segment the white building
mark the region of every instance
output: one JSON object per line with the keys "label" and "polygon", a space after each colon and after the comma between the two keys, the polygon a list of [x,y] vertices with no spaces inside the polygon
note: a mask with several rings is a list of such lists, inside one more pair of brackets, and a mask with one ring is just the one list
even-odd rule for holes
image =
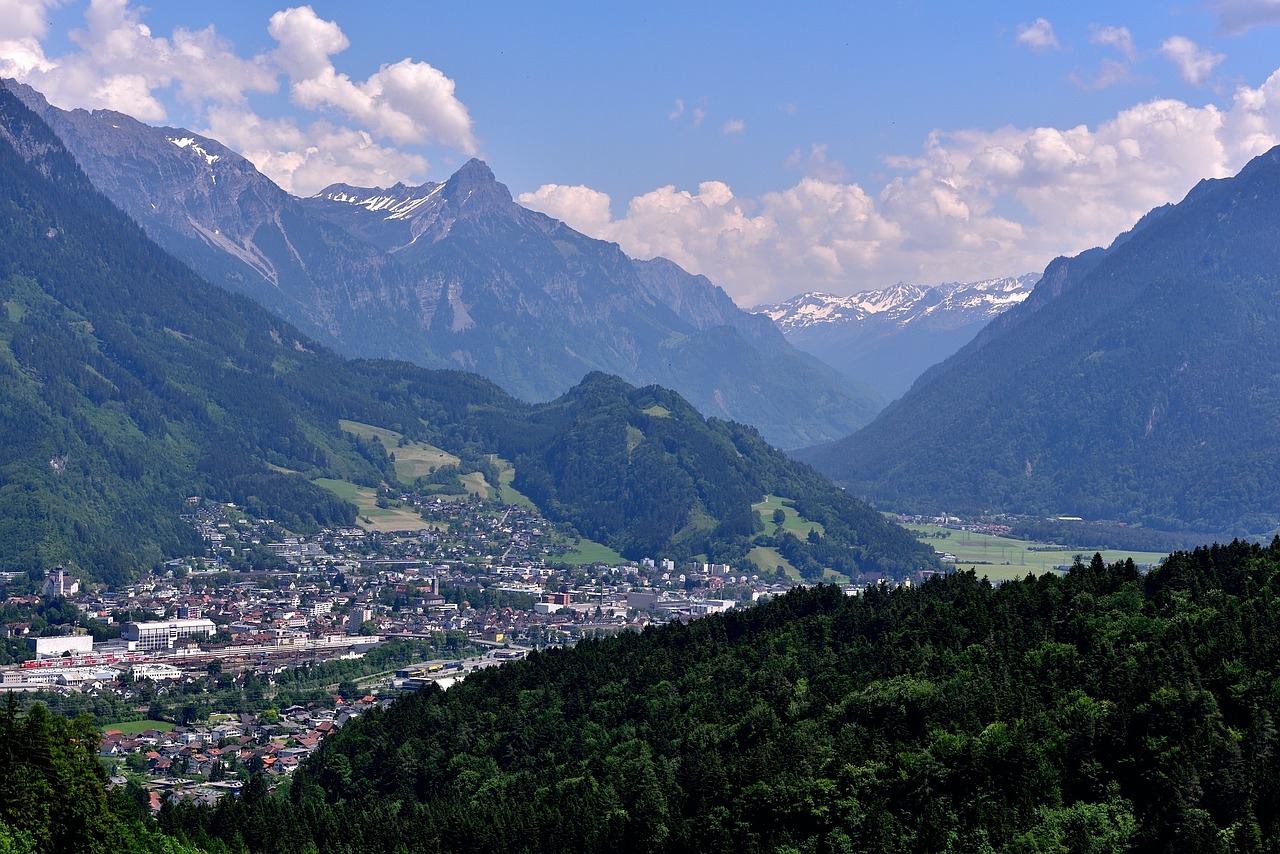
{"label": "white building", "polygon": [[167,679],[179,679],[183,672],[175,666],[157,662],[137,662],[132,665],[131,674],[135,680],[148,679],[157,681]]}
{"label": "white building", "polygon": [[36,654],[38,658],[62,656],[65,652],[74,655],[89,654],[93,653],[93,639],[90,634],[79,635],[27,638],[28,645]]}
{"label": "white building", "polygon": [[58,566],[53,570],[49,572],[42,586],[41,595],[50,597],[75,595],[80,589],[80,583],[78,579],[66,572],[62,566]]}
{"label": "white building", "polygon": [[209,619],[202,618],[155,622],[128,622],[122,628],[121,637],[130,643],[132,649],[143,651],[167,649],[173,649],[179,642],[194,638],[206,638],[212,636],[216,629],[215,624]]}

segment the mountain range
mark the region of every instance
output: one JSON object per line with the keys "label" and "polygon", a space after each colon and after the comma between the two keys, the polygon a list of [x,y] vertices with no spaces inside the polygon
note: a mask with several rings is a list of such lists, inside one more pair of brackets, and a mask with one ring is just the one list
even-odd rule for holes
{"label": "mountain range", "polygon": [[298,532],[355,521],[354,508],[313,481],[334,478],[371,486],[401,484],[385,447],[342,430],[341,419],[387,428],[482,466],[492,453],[515,464],[515,487],[535,499],[545,514],[638,558],[650,555],[744,557],[758,535],[754,505],[768,495],[784,496],[827,532],[820,542],[777,543],[803,558],[843,564],[847,571],[899,574],[935,563],[928,548],[820,476],[767,445],[753,428],[702,416],[674,392],[656,387],[636,388],[617,378],[594,372],[556,401],[530,406],[477,375],[392,361],[344,359],[247,298],[208,283],[147,238],[140,228],[96,190],[56,135],[12,93],[0,87],[0,379],[0,568],[33,571],[64,562],[99,580],[119,582],[163,559],[203,548],[180,516],[187,495],[237,502]]}
{"label": "mountain range", "polygon": [[518,205],[485,164],[474,159],[443,183],[377,188],[334,184],[312,198],[299,199],[279,188],[242,157],[214,140],[181,128],[153,127],[114,111],[58,110],[33,89],[10,81],[6,85],[54,129],[98,189],[139,223],[151,238],[210,281],[253,298],[307,334],[349,356],[401,358],[426,367],[457,368],[481,374],[527,402],[545,401],[560,395],[593,370],[613,373],[636,385],[660,384],[681,392],[705,415],[743,421],[783,448],[837,439],[869,421],[882,403],[873,391],[792,346],[769,324],[741,310],[717,286],[662,259],[640,262],[627,257],[617,245],[587,237],[556,220]]}
{"label": "mountain range", "polygon": [[805,293],[781,303],[757,306],[753,311],[771,318],[795,347],[813,355],[852,378],[859,378],[887,400],[897,399],[929,367],[942,360],[970,341],[987,322],[1026,299],[1039,279],[1039,273],[962,283],[954,282],[931,286],[900,283],[885,289],[863,292],[844,297],[818,292]]}
{"label": "mountain range", "polygon": [[1269,533],[1280,523],[1280,371],[1280,147],[1250,161],[1236,177],[1201,181],[1181,202],[1154,210],[1109,246],[1051,262],[1029,298],[993,321],[955,355],[933,368],[867,428],[803,456],[862,495],[904,506],[1061,514],[1142,524],[1154,528],[1248,534]]}

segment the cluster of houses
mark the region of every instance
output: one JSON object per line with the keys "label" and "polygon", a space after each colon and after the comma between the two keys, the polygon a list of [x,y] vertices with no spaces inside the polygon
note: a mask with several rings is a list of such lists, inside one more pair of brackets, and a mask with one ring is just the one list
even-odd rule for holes
{"label": "cluster of houses", "polygon": [[293,706],[263,715],[217,716],[217,723],[129,733],[107,727],[98,750],[100,758],[117,769],[112,782],[121,786],[128,781],[124,768],[140,776],[149,794],[152,811],[159,811],[163,797],[213,802],[227,793],[236,793],[249,773],[264,773],[270,777],[288,775],[331,733],[378,702],[371,696],[348,702],[336,697],[333,708]]}

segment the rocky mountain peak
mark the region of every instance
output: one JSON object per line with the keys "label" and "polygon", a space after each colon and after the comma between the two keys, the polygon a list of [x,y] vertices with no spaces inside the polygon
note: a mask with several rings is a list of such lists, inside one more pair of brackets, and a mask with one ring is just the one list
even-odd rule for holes
{"label": "rocky mountain peak", "polygon": [[445,182],[442,193],[447,201],[462,213],[512,206],[514,202],[508,188],[497,180],[493,172],[484,161],[474,158],[466,163]]}

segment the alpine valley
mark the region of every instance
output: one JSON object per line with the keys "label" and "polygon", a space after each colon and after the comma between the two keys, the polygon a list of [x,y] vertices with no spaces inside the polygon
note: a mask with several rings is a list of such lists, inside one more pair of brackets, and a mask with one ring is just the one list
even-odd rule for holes
{"label": "alpine valley", "polygon": [[902,283],[880,290],[866,291],[843,297],[817,292],[802,294],[782,303],[758,306],[752,311],[771,317],[792,344],[853,378],[858,378],[887,400],[897,399],[928,368],[946,358],[972,339],[990,321],[1027,298],[1039,277],[1037,273],[965,283],[956,282],[927,286]]}
{"label": "alpine valley", "polygon": [[[324,477],[375,486],[400,483],[384,445],[342,430],[341,419],[377,426],[446,450],[482,472],[495,456],[515,465],[515,485],[552,517],[635,558],[657,554],[744,557],[760,527],[751,505],[770,495],[785,496],[826,532],[809,543],[792,536],[775,546],[793,551],[796,561],[895,575],[935,565],[931,550],[815,473],[766,444],[755,429],[702,416],[677,394],[656,386],[637,388],[616,377],[593,372],[557,400],[530,406],[475,374],[421,368],[404,362],[345,360],[247,299],[207,283],[153,243],[93,186],[50,128],[8,90],[0,90],[0,385],[0,567],[17,570],[68,562],[82,573],[117,584],[166,557],[202,547],[179,517],[185,495],[250,504],[293,531],[354,522],[354,507],[313,482]],[[499,193],[498,186],[485,178],[481,192]],[[473,163],[460,180],[487,170]],[[192,149],[165,143],[182,155]]]}
{"label": "alpine valley", "polygon": [[862,495],[904,506],[1067,515],[1136,523],[1157,529],[1264,535],[1279,526],[1280,471],[1274,464],[1280,452],[1280,185],[1280,148],[1253,159],[1236,177],[1202,181],[1179,203],[1154,210],[1109,246],[1051,262],[1028,299],[990,323],[970,344],[928,372],[870,425],[850,437],[803,456]]}
{"label": "alpine valley", "polygon": [[152,239],[210,281],[251,297],[319,341],[349,356],[401,358],[426,367],[458,368],[485,376],[524,401],[544,401],[559,396],[593,370],[605,371],[638,385],[659,384],[676,390],[703,413],[756,426],[766,439],[788,449],[833,440],[868,422],[882,402],[872,390],[791,346],[768,319],[742,311],[720,288],[664,259],[636,262],[613,244],[585,237],[557,220],[519,206],[483,162],[472,160],[444,183],[378,188],[332,185],[311,199],[290,196],[228,147],[182,128],[152,127],[115,111],[56,110],[35,90],[11,81],[6,85],[51,125],[98,189],[139,223]]}
{"label": "alpine valley", "polygon": [[[844,299],[812,294],[752,316],[711,283],[661,258],[640,261],[519,205],[478,159],[442,183],[379,188],[333,184],[310,199],[291,196],[218,141],[111,112],[57,111],[31,88],[0,85],[0,574],[5,684],[32,691],[0,702],[0,854],[406,854],[540,852],[1266,852],[1280,850],[1280,538],[1204,546],[1156,560],[1085,558],[1041,575],[960,569],[859,496],[899,509],[1081,515],[1143,530],[1269,533],[1280,517],[1280,147],[1154,211],[1108,247],[1053,261],[1042,276],[891,290]],[[283,62],[304,33],[313,66],[345,38],[307,6],[271,18]],[[879,397],[785,337],[853,371],[879,372],[879,394],[900,397],[872,419]],[[923,536],[966,545],[1006,526],[987,521]],[[552,548],[512,552],[536,533],[584,544],[574,563]],[[428,67],[406,60],[348,91],[362,95]],[[219,39],[212,27],[159,42],[192,52]],[[26,632],[44,658],[16,660]],[[1052,39],[1044,18],[1018,36]]]}

